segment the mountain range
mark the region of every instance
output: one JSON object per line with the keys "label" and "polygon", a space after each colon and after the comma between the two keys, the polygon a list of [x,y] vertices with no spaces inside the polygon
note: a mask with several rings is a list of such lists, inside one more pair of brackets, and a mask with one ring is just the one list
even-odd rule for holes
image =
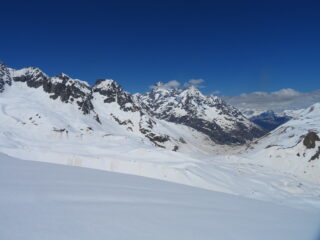
{"label": "mountain range", "polygon": [[[94,86],[89,86],[87,82],[72,78],[63,73],[53,77],[47,75],[38,68],[31,67],[18,70],[10,69],[1,63],[0,69],[1,73],[0,88],[4,98],[11,92],[20,91],[25,93],[29,91],[34,92],[32,100],[44,105],[43,97],[47,105],[43,108],[51,108],[50,104],[53,102],[73,108],[77,115],[81,114],[86,118],[95,119],[95,126],[100,129],[112,124],[134,135],[138,135],[150,141],[156,146],[168,148],[174,150],[178,150],[180,145],[186,143],[183,137],[173,133],[164,126],[172,123],[187,130],[190,135],[194,134],[207,138],[210,144],[242,144],[261,136],[266,132],[242,115],[240,111],[228,104],[218,97],[209,95],[205,96],[199,90],[192,86],[185,89],[166,89],[159,83],[153,87],[151,93],[131,95],[113,80],[105,79],[98,79]],[[71,131],[80,131],[71,122],[65,126],[59,126],[60,130]],[[53,132],[58,126],[50,126]],[[85,127],[93,130],[93,125]],[[21,119],[21,123],[26,121]]]}
{"label": "mountain range", "polygon": [[[202,94],[198,89],[192,86],[183,89],[169,88],[161,82],[154,85],[148,93],[131,95],[112,79],[99,79],[92,87],[88,83],[63,74],[51,77],[38,68],[32,67],[15,70],[0,63],[0,152],[16,158],[85,167],[144,176],[252,198],[301,207],[306,205],[319,208],[319,179],[320,160],[318,135],[320,127],[319,123],[320,107],[316,104],[306,109],[287,113],[290,119],[283,119],[280,126],[278,113],[268,112],[250,120],[240,111],[216,96]],[[268,123],[275,130],[265,130]]]}

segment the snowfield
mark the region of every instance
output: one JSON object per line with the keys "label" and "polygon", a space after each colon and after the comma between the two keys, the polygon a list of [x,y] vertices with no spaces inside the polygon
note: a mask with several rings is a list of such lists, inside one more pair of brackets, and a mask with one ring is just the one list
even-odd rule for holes
{"label": "snowfield", "polygon": [[[180,143],[178,152],[156,147],[133,128],[134,132],[128,131],[125,126],[120,125],[115,121],[108,119],[107,113],[113,112],[120,120],[131,119],[134,123],[139,121],[134,119],[138,114],[119,111],[119,107],[113,103],[102,105],[97,103],[103,101],[96,96],[93,101],[96,106],[96,110],[107,115],[101,115],[101,125],[90,115],[83,115],[74,104],[68,104],[49,98],[47,93],[41,90],[27,87],[22,82],[13,82],[11,87],[7,89],[0,95],[0,152],[25,160],[40,161],[91,168],[122,173],[126,173],[174,182],[202,188],[281,204],[301,208],[320,208],[320,187],[316,180],[320,179],[319,168],[319,159],[309,164],[307,159],[298,158],[293,152],[293,158],[286,158],[287,150],[281,152],[285,157],[272,159],[267,158],[270,154],[263,152],[274,148],[263,149],[269,144],[267,138],[261,138],[261,144],[256,144],[253,150],[246,151],[241,147],[213,144],[202,134],[185,126],[159,120],[154,128],[155,131],[169,134],[179,141],[180,136],[185,142]],[[319,112],[317,108],[307,116],[307,121],[297,119],[287,122],[295,121],[296,129],[300,129],[295,138],[289,138],[285,135],[279,135],[278,139],[285,143],[298,141],[300,136],[306,133],[309,127],[317,128]],[[310,166],[307,170],[308,174],[303,173],[304,166]],[[280,141],[271,138],[270,142]],[[277,136],[278,128],[273,134]],[[243,153],[240,157],[239,152]]]}
{"label": "snowfield", "polygon": [[282,240],[286,239],[295,240],[317,240],[320,236],[320,220],[318,211],[312,211],[300,210],[212,191],[203,190],[182,185],[141,177],[108,172],[29,161],[24,161],[0,154],[0,239],[9,240],[51,240],[90,239],[94,240],[105,239],[134,239],[145,240],[210,239],[232,240],[236,239],[255,240]]}
{"label": "snowfield", "polygon": [[[148,95],[134,97],[112,80],[101,79],[92,87],[83,82],[63,74],[50,78],[37,68],[29,68],[17,71],[0,65],[0,239],[169,239],[317,239],[320,229],[320,158],[310,161],[320,148],[320,141],[316,141],[314,148],[307,149],[303,144],[303,138],[310,131],[320,134],[320,105],[316,104],[309,108],[295,113],[292,119],[263,137],[247,142],[254,137],[260,136],[256,126],[247,119],[236,109],[225,104],[218,97],[204,96],[194,89],[178,91],[178,97],[161,88],[155,89]],[[247,144],[217,144],[213,135],[218,134],[220,140],[226,138],[229,142],[235,140],[232,132],[226,131],[232,124],[239,141]],[[149,107],[160,111],[151,113]],[[244,126],[247,131],[237,131]],[[189,127],[190,119],[195,125]],[[242,134],[247,134],[245,139],[241,139]],[[177,117],[183,117],[178,121],[173,121]]]}

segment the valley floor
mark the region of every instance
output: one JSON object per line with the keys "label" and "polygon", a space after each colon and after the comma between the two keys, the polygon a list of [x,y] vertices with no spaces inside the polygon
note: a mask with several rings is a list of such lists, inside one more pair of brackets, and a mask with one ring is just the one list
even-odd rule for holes
{"label": "valley floor", "polygon": [[63,166],[53,164],[19,160],[0,154],[0,239],[12,240],[19,239],[31,240],[70,239],[167,239],[219,239],[223,240],[232,239],[261,240],[266,239],[315,240],[320,238],[320,224],[319,211],[301,210],[213,191],[209,191],[177,184],[141,177],[82,168]]}

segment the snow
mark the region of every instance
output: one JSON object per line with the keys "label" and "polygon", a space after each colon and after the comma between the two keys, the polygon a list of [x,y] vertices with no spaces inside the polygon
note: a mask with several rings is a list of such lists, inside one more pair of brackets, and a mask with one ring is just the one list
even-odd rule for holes
{"label": "snow", "polygon": [[10,69],[10,70],[12,77],[18,77],[28,75],[36,76],[38,73],[42,73],[44,76],[49,77],[38,68],[34,67],[29,67],[27,68],[23,68],[18,70]]}
{"label": "snow", "polygon": [[320,103],[316,103],[308,108],[297,113],[296,117],[284,124],[280,126],[269,134],[256,141],[251,144],[250,148],[243,152],[241,156],[245,163],[249,161],[256,164],[260,164],[266,166],[285,172],[289,172],[303,179],[314,182],[318,184],[320,183],[320,177],[319,173],[320,165],[320,160],[309,161],[310,159],[315,153],[320,145],[320,141],[316,142],[316,148],[307,150],[302,141],[305,135],[310,131],[314,131],[319,133],[320,125]]}
{"label": "snow", "polygon": [[[141,116],[139,111],[123,111],[117,102],[104,104],[105,97],[97,92],[93,93],[94,113],[84,115],[79,109],[75,102],[63,103],[58,99],[54,100],[40,88],[33,88],[27,87],[26,82],[13,82],[11,87],[6,87],[4,92],[0,96],[0,152],[26,160],[47,162],[143,176],[192,186],[275,203],[296,208],[317,211],[320,207],[319,165],[320,161],[308,162],[313,152],[304,148],[300,143],[293,148],[301,136],[311,129],[319,129],[320,112],[319,105],[301,112],[292,120],[250,146],[231,146],[214,144],[207,136],[198,132],[191,128],[150,117],[146,114]],[[150,130],[154,134],[162,136],[168,135],[170,140],[160,145],[167,149],[158,148],[139,131],[140,127]],[[217,114],[214,109],[194,102],[198,115],[202,114],[213,117]],[[220,104],[222,99],[206,96],[201,99],[213,104]],[[176,114],[184,114],[184,108],[173,108]],[[168,97],[168,105],[177,100],[173,97]],[[305,153],[305,157],[296,157],[297,152]],[[94,118],[94,114],[99,114],[100,124]],[[122,122],[132,122],[125,125],[120,125],[115,118]],[[152,89],[156,91],[169,92],[169,89]],[[269,144],[276,144],[280,146],[267,148]],[[171,151],[178,145],[178,152]],[[226,129],[233,127],[225,123]],[[148,125],[152,122],[152,130]],[[77,81],[69,78],[70,82]],[[230,110],[235,110],[230,106]]]}
{"label": "snow", "polygon": [[286,239],[295,240],[318,240],[320,221],[318,212],[300,210],[212,191],[208,191],[177,184],[159,181],[141,177],[101,171],[20,160],[0,154],[0,239],[21,240],[80,239],[140,239],[168,240],[173,239],[211,239],[232,240],[237,239],[282,240]]}
{"label": "snow", "polygon": [[99,83],[95,86],[95,88],[99,88],[107,90],[111,88],[112,86],[110,85],[115,84],[116,84],[114,80],[110,79],[105,79]]}
{"label": "snow", "polygon": [[[219,145],[215,145],[204,135],[185,126],[179,125],[161,120],[153,119],[156,123],[153,128],[153,132],[163,135],[169,135],[172,140],[164,145],[170,150],[157,148],[138,131],[140,120],[139,112],[127,112],[121,111],[118,103],[103,104],[103,95],[94,94],[93,104],[100,117],[101,125],[91,116],[82,114],[75,103],[64,103],[49,98],[47,93],[41,90],[27,87],[25,83],[14,81],[12,87],[6,89],[0,96],[0,151],[14,157],[36,161],[43,161],[67,165],[84,167],[116,172],[126,173],[169,181],[188,185],[276,203],[299,208],[312,209],[320,209],[320,188],[318,183],[310,182],[313,178],[294,176],[297,172],[294,167],[296,162],[292,163],[288,169],[286,164],[279,165],[276,161],[272,162],[265,162],[262,155],[237,155],[241,148]],[[110,112],[122,121],[131,120],[133,132],[127,130],[128,126],[120,125],[113,119]],[[312,174],[307,176],[319,177],[318,168],[312,168]],[[175,145],[179,145],[179,152],[170,151]],[[145,119],[141,123],[143,127],[147,120]],[[315,110],[308,114],[316,114]],[[300,166],[301,171],[305,165]]]}
{"label": "snow", "polygon": [[154,115],[163,116],[165,120],[169,116],[177,117],[190,116],[205,120],[211,122],[216,122],[224,131],[230,131],[237,128],[236,122],[242,121],[240,122],[248,127],[256,126],[242,115],[233,107],[223,102],[220,98],[211,95],[205,96],[195,86],[191,86],[185,89],[171,88],[166,88],[163,84],[159,83],[152,87],[152,92],[143,95],[139,94],[134,95],[137,103],[138,101],[141,106],[145,106],[153,112]]}

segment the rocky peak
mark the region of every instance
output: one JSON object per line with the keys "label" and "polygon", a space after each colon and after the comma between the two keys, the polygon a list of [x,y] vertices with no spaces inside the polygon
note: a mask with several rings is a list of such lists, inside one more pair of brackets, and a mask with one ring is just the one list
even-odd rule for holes
{"label": "rocky peak", "polygon": [[199,90],[197,87],[193,86],[190,86],[188,87],[181,92],[182,97],[183,96],[194,97],[199,97],[203,98],[204,96]]}
{"label": "rocky peak", "polygon": [[152,116],[172,122],[185,125],[193,128],[209,136],[214,141],[221,144],[242,143],[264,134],[264,131],[244,117],[239,110],[229,105],[219,98],[211,95],[207,96],[202,94],[195,86],[191,86],[185,89],[169,88],[162,87],[162,84],[156,84],[149,93],[142,95],[137,95],[136,99],[139,103],[141,107],[145,110]]}
{"label": "rocky peak", "polygon": [[42,86],[44,81],[48,80],[48,76],[44,73],[38,68],[34,67],[27,67],[29,68],[25,68],[18,70],[13,70],[12,74],[14,82],[26,82],[26,84],[30,87],[37,88],[41,86]]}
{"label": "rocky peak", "polygon": [[9,70],[3,62],[0,62],[0,93],[4,91],[5,87],[5,85],[7,85],[11,86],[12,82],[11,75],[10,77],[10,72]]}
{"label": "rocky peak", "polygon": [[67,103],[71,103],[75,102],[78,106],[80,110],[82,110],[84,114],[89,114],[93,110],[93,106],[91,102],[91,89],[89,85],[85,82],[77,79],[73,79],[67,75],[63,73],[53,77],[49,77],[38,68],[32,67],[12,71],[13,80],[16,82],[25,82],[27,86],[33,88],[37,88],[41,87],[46,93],[50,94],[50,98],[55,99],[59,99],[63,102]]}
{"label": "rocky peak", "polygon": [[111,103],[115,102],[119,105],[121,110],[126,111],[130,111],[132,112],[139,111],[139,107],[134,103],[132,95],[127,92],[123,90],[121,86],[113,80],[109,79],[100,79],[96,81],[96,83],[93,88],[93,93],[97,93],[103,96],[103,99],[104,103]]}
{"label": "rocky peak", "polygon": [[43,87],[44,91],[51,94],[49,98],[55,99],[59,98],[63,102],[67,103],[71,103],[75,102],[78,106],[80,110],[82,110],[84,114],[89,114],[94,108],[91,102],[92,95],[91,94],[91,89],[89,85],[85,82],[81,81],[77,79],[73,79],[67,75],[62,73],[54,77],[50,78],[43,82]]}
{"label": "rocky peak", "polygon": [[69,81],[67,80],[71,79],[68,75],[64,73],[61,73],[57,75],[53,78],[57,78],[60,79],[64,81]]}
{"label": "rocky peak", "polygon": [[121,92],[123,91],[120,85],[115,81],[111,79],[98,79],[95,84],[93,88],[97,91],[106,91],[110,90],[114,92]]}

